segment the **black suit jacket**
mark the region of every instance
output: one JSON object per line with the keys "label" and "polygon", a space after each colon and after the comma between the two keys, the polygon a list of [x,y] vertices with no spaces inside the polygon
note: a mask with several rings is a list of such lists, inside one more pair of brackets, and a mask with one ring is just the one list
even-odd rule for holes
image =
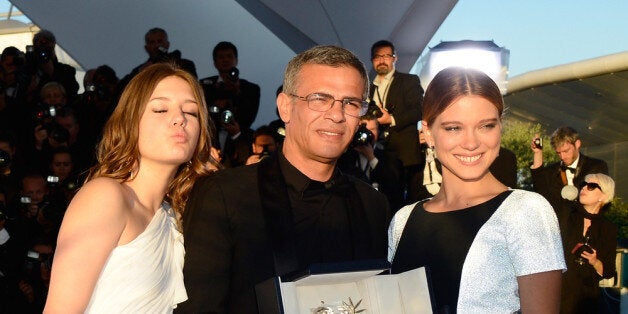
{"label": "black suit jacket", "polygon": [[201,79],[200,79],[205,95],[207,105],[212,106],[217,99],[230,99],[232,104],[230,108],[225,108],[233,111],[235,120],[237,121],[241,129],[246,129],[251,128],[251,126],[255,120],[258,112],[260,100],[260,88],[258,85],[243,79],[239,79],[240,87],[240,91],[235,94],[231,92],[225,91],[220,88],[220,83],[217,76],[213,76]]}
{"label": "black suit jacket", "polygon": [[[562,207],[569,206],[567,201],[561,197],[561,191],[564,185],[561,178],[560,161],[531,170],[534,191],[545,197],[550,203],[556,211]],[[580,154],[580,155],[573,182],[576,187],[582,182],[587,174],[598,173],[608,174],[608,165],[602,160],[593,158]]]}
{"label": "black suit jacket", "polygon": [[489,171],[503,184],[511,188],[517,188],[517,161],[515,153],[508,149],[504,147],[500,147],[499,154],[498,156],[490,166]]}
{"label": "black suit jacket", "polygon": [[[295,264],[294,247],[300,243],[294,243],[290,206],[286,186],[276,157],[265,159],[257,164],[220,171],[214,175],[200,180],[196,184],[186,207],[184,218],[184,228],[186,255],[184,270],[184,278],[189,299],[177,307],[177,313],[257,313],[257,303],[255,293],[255,285],[270,278],[297,270],[300,266]],[[353,235],[370,239],[354,243],[356,256],[360,259],[385,258],[387,253],[387,229],[389,221],[389,212],[385,197],[363,182],[346,175],[355,189],[354,198],[362,204],[363,212],[357,217],[362,223]]]}
{"label": "black suit jacket", "polygon": [[[421,157],[419,153],[419,145],[417,123],[421,120],[423,92],[418,76],[410,74],[395,72],[386,97],[386,108],[393,116],[395,120],[395,126],[387,128],[388,134],[388,140],[386,146],[386,150],[398,157],[402,162],[404,167],[421,164]],[[371,84],[370,91],[370,99],[374,99],[375,89],[375,85]]]}
{"label": "black suit jacket", "polygon": [[367,176],[363,169],[360,168],[359,163],[360,158],[359,153],[350,147],[340,158],[337,165],[342,171],[372,185],[376,182],[378,190],[386,196],[390,204],[390,208],[394,211],[400,208],[403,204],[402,165],[400,161],[390,156],[384,151],[378,148],[374,149],[375,156],[378,160],[377,166],[370,171],[370,177]]}

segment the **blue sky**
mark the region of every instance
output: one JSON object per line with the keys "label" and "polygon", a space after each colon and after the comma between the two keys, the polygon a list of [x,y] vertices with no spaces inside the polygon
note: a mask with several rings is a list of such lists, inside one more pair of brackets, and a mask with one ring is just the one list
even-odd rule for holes
{"label": "blue sky", "polygon": [[433,47],[441,41],[474,40],[493,40],[497,45],[510,50],[510,66],[509,77],[548,67],[602,56],[628,50],[628,0],[605,0],[601,1],[565,0],[554,1],[528,0],[524,1],[506,0],[460,0],[429,43],[427,47]]}

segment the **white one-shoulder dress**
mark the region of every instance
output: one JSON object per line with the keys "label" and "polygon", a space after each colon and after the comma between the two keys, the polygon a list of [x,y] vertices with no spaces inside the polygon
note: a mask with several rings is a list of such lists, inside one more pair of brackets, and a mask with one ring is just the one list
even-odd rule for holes
{"label": "white one-shoulder dress", "polygon": [[182,234],[177,230],[175,217],[172,208],[164,202],[144,231],[136,238],[127,244],[116,247],[111,253],[100,275],[85,313],[171,313],[177,304],[186,300],[187,296],[184,285],[182,269],[185,254]]}

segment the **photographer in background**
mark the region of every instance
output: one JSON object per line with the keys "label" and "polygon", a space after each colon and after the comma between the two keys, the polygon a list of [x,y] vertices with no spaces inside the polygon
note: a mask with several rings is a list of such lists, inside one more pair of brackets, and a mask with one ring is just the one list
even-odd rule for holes
{"label": "photographer in background", "polygon": [[75,172],[73,159],[74,159],[69,149],[65,147],[60,147],[53,150],[51,155],[51,159],[49,163],[49,171],[46,179],[51,195],[63,205],[63,207],[67,207],[85,178],[79,179],[79,175]]}
{"label": "photographer in background", "polygon": [[277,143],[275,137],[275,133],[273,129],[266,125],[265,125],[258,128],[253,135],[252,151],[252,155],[250,155],[246,162],[246,166],[255,163],[256,163],[273,154],[277,151],[279,145]]}
{"label": "photographer in background", "polygon": [[260,98],[260,90],[259,86],[239,77],[239,71],[236,67],[238,63],[238,51],[234,44],[222,41],[215,46],[212,53],[214,65],[220,75],[200,79],[204,91],[209,113],[214,124],[216,138],[212,143],[223,153],[221,163],[228,168],[244,165],[250,154],[250,148],[253,141],[253,131],[250,127],[256,117],[258,111]]}
{"label": "photographer in background", "polygon": [[383,146],[379,141],[379,124],[377,120],[382,114],[381,110],[374,102],[370,102],[369,109],[365,115],[360,118],[360,125],[348,149],[340,158],[338,162],[338,166],[340,170],[347,174],[352,175],[370,184],[376,189],[385,194],[393,212],[400,208],[403,204],[403,187],[401,179],[402,169],[402,164],[386,151]]}
{"label": "photographer in background", "polygon": [[577,198],[579,185],[587,174],[596,173],[600,173],[608,175],[608,167],[605,161],[586,156],[580,152],[582,142],[577,131],[571,127],[563,126],[556,129],[552,134],[550,138],[550,145],[559,157],[560,161],[544,165],[542,148],[543,144],[541,139],[537,133],[531,141],[531,148],[534,154],[532,166],[530,165],[534,191],[545,197],[556,211],[560,208],[567,206]]}
{"label": "photographer in background", "polygon": [[196,68],[194,62],[190,60],[182,58],[180,50],[175,50],[169,53],[170,44],[167,33],[164,29],[156,27],[157,28],[151,28],[144,36],[145,43],[144,48],[149,56],[148,60],[136,67],[128,74],[120,80],[116,97],[120,95],[131,79],[143,69],[150,65],[163,62],[174,62],[180,67],[194,76],[197,77]]}
{"label": "photographer in background", "polygon": [[33,38],[33,52],[27,50],[26,57],[26,62],[30,64],[34,70],[37,84],[39,90],[47,83],[53,81],[59,82],[65,88],[67,99],[73,100],[79,90],[79,85],[75,77],[76,71],[72,66],[65,64],[59,62],[55,53],[56,39],[53,33],[47,30],[40,30]]}
{"label": "photographer in background", "polygon": [[78,99],[74,105],[79,116],[79,122],[83,129],[84,135],[94,143],[99,142],[105,124],[111,115],[117,104],[117,88],[119,81],[115,71],[110,67],[106,65],[102,65],[94,69],[90,80],[84,83],[85,91]]}
{"label": "photographer in background", "polygon": [[39,173],[33,172],[25,175],[20,182],[20,192],[15,196],[11,202],[11,208],[17,209],[17,214],[14,220],[10,222],[8,230],[13,231],[17,240],[24,249],[28,248],[36,238],[46,236],[56,239],[65,207],[61,201],[52,197],[50,186],[45,177]]}
{"label": "photographer in background", "polygon": [[[377,74],[373,79],[369,92],[369,99],[374,100],[382,110],[383,114],[378,120],[380,127],[380,137],[383,141],[385,150],[397,159],[403,163],[403,171],[400,179],[403,183],[405,205],[417,201],[418,185],[413,182],[416,173],[421,170],[423,156],[419,153],[419,143],[416,138],[417,132],[417,123],[421,120],[423,95],[423,90],[417,75],[399,72],[396,68],[397,57],[394,44],[386,40],[379,40],[371,46],[371,59],[373,68]],[[392,159],[394,168],[397,161]]]}
{"label": "photographer in background", "polygon": [[17,299],[13,300],[15,309],[19,309],[19,313],[42,313],[47,296],[50,282],[50,273],[54,251],[54,240],[46,237],[35,239],[34,243],[24,255],[20,271],[16,285],[19,292],[15,295]]}
{"label": "photographer in background", "polygon": [[[236,66],[238,65],[238,52],[236,47],[233,43],[224,41],[217,44],[212,51],[213,63],[219,74],[220,75],[208,77],[200,80],[204,90],[207,103],[210,113],[221,113],[227,110],[231,111],[234,117],[237,126],[240,130],[249,129],[257,116],[260,100],[260,89],[258,85],[240,78],[239,71]],[[221,125],[217,123],[216,127],[220,129]]]}
{"label": "photographer in background", "polygon": [[26,163],[21,152],[16,145],[16,141],[15,136],[12,132],[4,130],[0,130],[0,189],[3,189],[6,199],[11,200],[18,190],[19,181],[26,172]]}

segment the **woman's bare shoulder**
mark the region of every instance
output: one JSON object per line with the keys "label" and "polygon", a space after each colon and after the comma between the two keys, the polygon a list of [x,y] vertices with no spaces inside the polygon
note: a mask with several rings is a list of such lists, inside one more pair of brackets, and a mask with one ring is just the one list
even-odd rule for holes
{"label": "woman's bare shoulder", "polygon": [[101,177],[88,181],[74,197],[68,208],[66,215],[69,218],[75,217],[81,219],[92,217],[98,219],[106,219],[123,220],[127,216],[130,205],[130,197],[129,192],[123,184],[112,178]]}

